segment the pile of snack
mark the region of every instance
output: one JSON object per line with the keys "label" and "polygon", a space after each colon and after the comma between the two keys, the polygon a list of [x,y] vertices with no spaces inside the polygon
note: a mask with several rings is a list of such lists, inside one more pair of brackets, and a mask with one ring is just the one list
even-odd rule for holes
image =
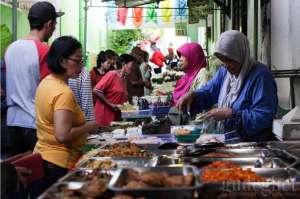
{"label": "pile of snack", "polygon": [[116,143],[118,144],[113,144],[111,148],[109,149],[102,150],[95,155],[95,156],[102,157],[151,157],[153,154],[143,149],[137,145],[133,143]]}
{"label": "pile of snack", "polygon": [[81,167],[91,169],[99,169],[97,168],[101,169],[106,170],[117,168],[118,165],[114,162],[110,160],[100,160],[94,159],[90,159],[86,161]]}
{"label": "pile of snack", "polygon": [[73,176],[67,180],[72,181],[82,180],[85,181],[85,182],[81,188],[77,189],[72,188],[70,187],[66,184],[59,184],[56,188],[51,190],[53,191],[49,191],[44,198],[45,199],[75,199],[88,198],[92,199],[101,196],[106,192],[107,188],[107,184],[111,178],[111,175],[107,173],[103,173],[96,169],[92,172],[90,173],[86,173],[84,172],[77,176]]}
{"label": "pile of snack", "polygon": [[192,174],[188,174],[184,176],[182,175],[171,175],[165,172],[156,172],[150,171],[138,172],[134,170],[129,170],[127,174],[126,182],[122,185],[120,185],[124,188],[131,189],[140,189],[152,187],[186,187],[193,186],[194,184],[194,177]]}
{"label": "pile of snack", "polygon": [[203,171],[201,172],[200,179],[203,182],[264,182],[267,180],[263,177],[259,176],[254,172],[250,169],[244,169],[239,166],[229,162],[225,162],[217,161],[219,162],[214,162],[207,166],[203,168]]}

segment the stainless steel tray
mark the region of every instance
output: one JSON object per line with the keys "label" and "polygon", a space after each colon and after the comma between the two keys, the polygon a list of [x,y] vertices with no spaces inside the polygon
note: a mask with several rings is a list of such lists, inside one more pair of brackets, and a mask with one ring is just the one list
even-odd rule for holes
{"label": "stainless steel tray", "polygon": [[155,154],[149,150],[145,149],[142,149],[141,147],[142,152],[144,156],[140,156],[126,155],[122,155],[106,156],[100,156],[99,152],[100,153],[104,151],[109,151],[110,149],[103,147],[105,148],[97,149],[97,153],[92,157],[117,157],[123,158],[121,157],[126,158],[130,157],[139,158],[148,158],[155,157]]}
{"label": "stainless steel tray", "polygon": [[[250,149],[244,148],[240,149],[228,149],[220,150],[218,149],[214,152],[211,153],[216,153],[232,155],[233,156],[228,158],[240,158],[259,157],[265,158],[268,157],[278,158],[280,159],[284,162],[288,164],[291,164],[295,162],[298,158],[295,156],[289,153],[284,150],[278,149]],[[201,158],[205,158],[205,156],[206,155],[202,156],[201,157]],[[227,157],[223,157],[219,156],[222,158],[226,158]],[[210,158],[211,157],[206,157],[206,158]],[[210,153],[206,154],[207,155]]]}
{"label": "stainless steel tray", "polygon": [[94,198],[109,199],[111,198],[113,194],[112,193],[108,191],[106,183],[100,180],[101,181],[95,180],[97,181],[91,181],[86,183],[80,182],[59,182],[53,185],[42,194],[39,198],[40,199],[71,199]]}
{"label": "stainless steel tray", "polygon": [[[275,153],[273,151],[266,149],[245,148],[244,148],[239,148],[241,149],[218,149],[211,153],[216,153],[232,155],[231,159],[232,158],[236,158],[251,157],[274,157],[275,155]],[[225,158],[227,157],[224,157],[220,156],[220,157]],[[200,157],[205,157],[205,155],[203,156]],[[206,155],[210,155],[208,154],[210,153],[206,154]]]}
{"label": "stainless steel tray", "polygon": [[[276,168],[278,169],[262,168],[253,168],[255,169],[250,169],[258,175],[263,177],[267,180],[264,182],[241,182],[235,183],[229,182],[226,184],[250,184],[257,185],[255,184],[264,185],[268,185],[272,184],[283,185],[291,184],[300,183],[300,176],[298,171],[292,168],[290,169]],[[201,182],[201,178],[199,183],[207,184],[205,183],[212,184],[209,182]],[[199,177],[200,175],[203,170],[199,170]],[[224,186],[224,183],[213,183],[216,184],[223,184]]]}
{"label": "stainless steel tray", "polygon": [[300,141],[271,141],[273,142],[268,142],[267,144],[267,148],[278,149],[289,150],[296,149],[300,149]]}
{"label": "stainless steel tray", "polygon": [[291,156],[292,155],[298,159],[300,159],[300,149],[290,149],[292,150],[287,150],[287,154],[288,152]]}
{"label": "stainless steel tray", "polygon": [[70,172],[63,177],[58,180],[61,182],[86,182],[96,177],[100,179],[100,178],[108,181],[106,182],[110,182],[109,181],[115,173],[115,171],[111,170],[98,170],[84,169],[81,169],[77,170]]}
{"label": "stainless steel tray", "polygon": [[241,143],[233,144],[224,144],[226,145],[222,148],[233,149],[247,148],[258,149],[263,149],[267,147],[267,143],[263,143],[251,142],[239,142]]}
{"label": "stainless steel tray", "polygon": [[[117,168],[130,167],[155,167],[157,162],[157,158],[156,157],[152,158],[144,158],[126,157],[93,157],[89,159],[86,159],[88,160],[81,162],[83,163],[78,166],[78,168],[90,169],[94,169],[88,167],[88,164],[96,161],[100,161],[109,160],[116,164]],[[116,168],[111,168],[114,169]]]}
{"label": "stainless steel tray", "polygon": [[300,184],[288,185],[282,185],[278,187],[277,185],[256,184],[256,185],[251,184],[245,185],[235,185],[231,186],[227,185],[223,185],[221,188],[220,185],[214,184],[204,184],[198,192],[199,198],[207,198],[230,199],[256,199],[260,198],[261,199],[265,198],[288,199],[292,199],[299,198],[300,190]]}
{"label": "stainless steel tray", "polygon": [[[250,194],[246,193],[248,192],[257,191],[258,195],[263,193],[270,192],[285,192],[298,192],[299,194],[300,188],[300,177],[298,172],[294,169],[270,169],[258,168],[256,169],[252,169],[257,175],[262,176],[266,178],[266,182],[227,182],[213,183],[209,182],[201,183],[201,179],[199,179],[202,186],[198,188],[200,197],[206,198],[210,197],[211,198],[215,198],[219,197],[222,192],[232,193],[232,196],[242,196],[240,198],[249,198]],[[255,196],[250,198],[256,198]]]}
{"label": "stainless steel tray", "polygon": [[288,164],[291,164],[297,161],[298,157],[290,153],[289,154],[286,150],[278,149],[272,149],[271,151],[274,153],[275,157],[281,158],[280,159]]}
{"label": "stainless steel tray", "polygon": [[60,182],[53,185],[49,188],[41,195],[37,198],[40,199],[48,199],[61,198],[61,199],[69,197],[73,195],[73,191],[78,190],[83,187],[84,183],[82,182]]}
{"label": "stainless steel tray", "polygon": [[157,156],[165,155],[174,156],[179,156],[179,154],[177,154],[176,150],[165,150],[155,149],[151,149],[153,150],[148,150]]}
{"label": "stainless steel tray", "polygon": [[189,157],[175,158],[164,156],[160,156],[162,157],[158,157],[157,164],[157,166],[165,166],[187,164],[195,166],[199,168],[206,166],[211,163],[217,161],[226,161],[240,166],[243,168],[284,168],[288,166],[288,164],[287,164],[278,158],[261,158],[257,157],[241,158],[197,158]]}
{"label": "stainless steel tray", "polygon": [[[163,198],[161,199],[169,198],[176,199],[191,198],[195,198],[195,192],[197,187],[200,186],[196,178],[193,186],[187,187],[178,187],[174,188],[166,187],[152,187],[141,189],[129,189],[122,187],[126,182],[127,176],[130,169],[126,168],[122,168],[124,169],[119,169],[117,174],[112,178],[108,186],[108,188],[118,194],[126,194],[137,197],[138,196],[142,196],[148,198],[157,198],[155,199]],[[141,172],[146,171],[150,171],[165,172],[172,175],[184,175],[191,174],[195,177],[195,167],[185,166],[183,167],[160,167],[138,168],[134,168],[135,171]]]}
{"label": "stainless steel tray", "polygon": [[253,171],[258,175],[262,176],[266,178],[268,182],[288,183],[291,183],[300,182],[300,177],[299,172],[292,168],[291,169],[277,168],[272,169],[268,168],[255,168],[251,170]]}

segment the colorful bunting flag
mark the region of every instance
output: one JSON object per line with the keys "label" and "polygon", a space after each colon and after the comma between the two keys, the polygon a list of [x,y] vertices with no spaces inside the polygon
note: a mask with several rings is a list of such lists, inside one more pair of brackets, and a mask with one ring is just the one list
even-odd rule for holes
{"label": "colorful bunting flag", "polygon": [[117,12],[118,18],[118,20],[124,27],[126,23],[127,14],[128,12],[128,8],[122,7],[118,7],[118,14]]}
{"label": "colorful bunting flag", "polygon": [[167,9],[172,7],[171,2],[171,0],[164,0],[166,1],[162,1],[160,4],[160,8],[162,8],[160,14],[161,12],[162,17],[162,21],[165,22],[169,22],[171,21],[172,13],[172,9]]}
{"label": "colorful bunting flag", "polygon": [[107,21],[108,25],[112,28],[116,27],[117,19],[117,9],[113,7],[116,7],[115,1],[110,1],[108,2],[107,3],[108,8],[107,11]]}
{"label": "colorful bunting flag", "polygon": [[134,16],[133,21],[134,25],[137,27],[141,26],[143,19],[143,8],[142,8],[136,7],[138,8],[134,8],[133,11],[133,18]]}
{"label": "colorful bunting flag", "polygon": [[152,21],[156,23],[157,23],[157,12],[155,8],[156,8],[156,4],[152,3],[151,5],[150,3],[147,9],[146,16],[146,23]]}
{"label": "colorful bunting flag", "polygon": [[[172,26],[172,22],[176,23],[181,22],[187,22],[189,17],[188,18],[188,13],[189,13],[187,0],[164,0],[159,3],[159,7],[157,3],[147,4],[141,7],[131,8],[120,7],[116,6],[115,1],[111,1],[107,2],[108,7],[107,10],[107,24],[110,28],[115,29],[133,28],[154,27],[158,26],[161,27],[168,27]],[[164,9],[166,8],[177,8],[175,9]],[[148,23],[152,21],[154,23]],[[191,0],[194,1],[198,1],[198,0]],[[199,0],[200,2],[204,0]]]}
{"label": "colorful bunting flag", "polygon": [[187,9],[187,0],[175,0],[175,4],[178,9],[176,9],[175,13],[177,17],[175,17],[181,19],[179,20],[186,19],[187,19],[188,10]]}

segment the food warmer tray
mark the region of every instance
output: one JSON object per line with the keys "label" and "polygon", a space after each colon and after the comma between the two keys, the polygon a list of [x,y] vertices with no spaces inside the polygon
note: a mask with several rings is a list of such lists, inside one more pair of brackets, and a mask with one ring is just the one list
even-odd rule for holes
{"label": "food warmer tray", "polygon": [[[157,157],[150,158],[134,157],[92,157],[84,161],[79,165],[78,164],[78,168],[85,169],[92,169],[88,167],[88,164],[93,162],[96,161],[100,161],[109,160],[116,164],[117,166],[117,168],[130,167],[155,167],[157,163]],[[116,168],[111,168],[114,169]]]}
{"label": "food warmer tray", "polygon": [[256,198],[262,195],[267,195],[271,197],[272,193],[283,196],[282,198],[286,198],[285,195],[288,195],[288,198],[295,198],[292,196],[297,196],[300,192],[300,179],[299,172],[292,168],[290,169],[284,169],[280,168],[276,169],[262,168],[256,168],[252,169],[257,175],[265,177],[267,181],[265,182],[205,182],[201,182],[201,179],[199,179],[201,185],[198,190],[199,196],[201,198],[223,198],[220,196],[224,196],[224,198]]}
{"label": "food warmer tray", "polygon": [[223,161],[230,162],[237,165],[242,167],[243,168],[284,168],[288,166],[289,165],[281,160],[282,159],[276,158],[261,158],[257,157],[241,158],[197,158],[187,157],[177,158],[165,156],[162,156],[157,158],[157,166],[167,166],[178,165],[182,165],[186,164],[195,166],[199,168],[201,168],[210,164],[217,161]]}
{"label": "food warmer tray", "polygon": [[[166,187],[152,187],[140,189],[131,189],[123,188],[122,186],[125,182],[127,177],[127,173],[131,170],[127,168],[120,168],[117,173],[111,180],[108,186],[109,189],[113,191],[117,194],[126,194],[137,197],[138,196],[146,197],[148,199],[154,198],[157,199],[167,199],[165,198],[180,199],[195,198],[196,190],[200,185],[195,177],[194,181],[194,186],[186,187],[178,187],[174,188]],[[172,175],[185,175],[189,173],[193,174],[195,176],[195,168],[190,166],[185,166],[181,167],[160,167],[138,168],[132,168],[136,171],[141,172],[146,171],[150,171],[165,172]]]}
{"label": "food warmer tray", "polygon": [[101,170],[83,169],[80,169],[73,171],[66,174],[66,175],[59,179],[60,182],[85,182],[89,181],[94,177],[105,180],[105,181],[109,182],[109,181],[115,173],[115,171],[113,170]]}

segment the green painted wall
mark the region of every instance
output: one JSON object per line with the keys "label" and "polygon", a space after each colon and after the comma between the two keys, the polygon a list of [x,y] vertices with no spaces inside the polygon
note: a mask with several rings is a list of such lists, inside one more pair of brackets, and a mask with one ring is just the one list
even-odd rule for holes
{"label": "green painted wall", "polygon": [[[87,49],[86,47],[88,58],[87,63],[87,67],[90,68],[95,64],[95,57],[99,52],[101,50],[105,50],[107,45],[106,32],[106,25],[105,14],[106,10],[104,8],[96,7],[88,8],[87,21]],[[61,10],[65,12],[65,15],[61,17],[61,35],[71,35],[75,37],[80,40],[83,46],[84,44],[84,0],[65,0],[60,3]],[[90,5],[90,3],[87,4]]]}
{"label": "green painted wall", "polygon": [[198,42],[198,30],[199,24],[188,24],[187,27],[187,36],[190,38],[191,42]]}
{"label": "green painted wall", "polygon": [[60,24],[61,29],[60,31],[61,35],[71,35],[79,39],[79,0],[71,0],[73,1],[68,0],[64,0],[63,2],[62,0],[60,6],[62,11],[66,13],[61,17],[61,26]]}
{"label": "green painted wall", "polygon": [[[28,13],[24,11],[18,10],[17,19],[17,39],[22,38],[26,36],[30,30],[29,24],[27,19],[27,15]],[[1,24],[6,24],[9,28],[12,33],[12,8],[9,6],[1,4]]]}

